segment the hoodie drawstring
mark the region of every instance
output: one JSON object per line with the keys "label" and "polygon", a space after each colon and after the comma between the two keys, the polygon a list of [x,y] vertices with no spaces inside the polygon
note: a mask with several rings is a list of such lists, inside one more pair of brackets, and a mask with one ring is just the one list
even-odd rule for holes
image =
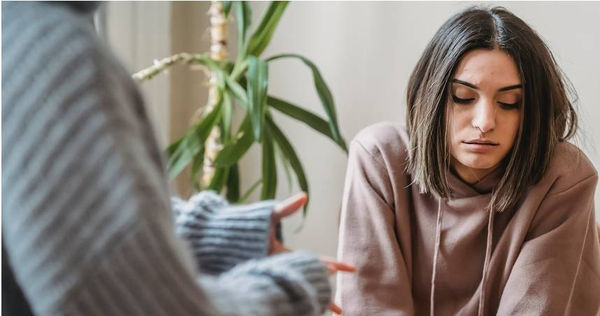
{"label": "hoodie drawstring", "polygon": [[435,283],[437,267],[437,260],[439,252],[441,235],[441,226],[443,214],[441,208],[441,200],[438,196],[438,205],[437,218],[436,231],[434,251],[433,264],[433,268],[431,280],[430,299],[430,316],[434,316],[435,288]]}
{"label": "hoodie drawstring", "polygon": [[488,219],[487,234],[486,247],[486,251],[483,270],[482,275],[481,289],[479,294],[479,301],[478,316],[484,316],[485,295],[484,294],[486,289],[487,279],[490,257],[491,257],[493,238],[493,232],[494,210],[488,210],[489,214]]}
{"label": "hoodie drawstring", "polygon": [[[478,316],[483,316],[485,301],[485,297],[484,293],[486,288],[487,280],[487,272],[491,256],[493,239],[493,232],[494,212],[493,210],[489,210],[487,229],[486,248],[484,263],[482,274],[481,288],[479,296]],[[441,239],[441,225],[443,216],[443,212],[441,206],[441,200],[438,196],[438,205],[435,242],[433,261],[433,268],[431,280],[430,301],[430,316],[434,316],[435,308],[435,285],[437,270],[437,265]]]}

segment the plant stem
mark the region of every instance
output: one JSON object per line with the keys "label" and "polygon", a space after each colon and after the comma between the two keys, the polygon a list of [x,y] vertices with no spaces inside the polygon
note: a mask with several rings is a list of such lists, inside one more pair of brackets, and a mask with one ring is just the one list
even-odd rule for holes
{"label": "plant stem", "polygon": [[[210,50],[211,58],[217,61],[224,61],[228,59],[226,45],[228,32],[227,31],[227,21],[225,17],[222,2],[213,0],[209,9],[211,42]],[[222,148],[221,139],[221,134],[218,124],[212,130],[205,144],[205,150],[203,163],[202,182],[202,187],[205,188],[209,186],[216,172],[216,167],[214,161]],[[209,111],[217,104],[219,96],[219,89],[217,85],[217,79],[215,74],[212,74],[209,83],[209,101],[207,106],[203,111]]]}
{"label": "plant stem", "polygon": [[160,60],[155,60],[153,65],[137,72],[132,75],[132,78],[138,81],[148,80],[152,78],[163,71],[172,66],[176,63],[185,63],[183,64],[191,63],[194,59],[193,55],[188,53],[181,53],[168,57],[164,58]]}

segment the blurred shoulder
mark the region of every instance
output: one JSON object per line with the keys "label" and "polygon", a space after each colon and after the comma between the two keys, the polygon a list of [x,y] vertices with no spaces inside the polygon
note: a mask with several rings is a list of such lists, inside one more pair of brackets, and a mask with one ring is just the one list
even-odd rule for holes
{"label": "blurred shoulder", "polygon": [[355,152],[352,147],[360,146],[368,153],[372,156],[378,159],[391,160],[396,160],[400,158],[406,159],[409,140],[407,130],[402,123],[395,122],[379,122],[364,128],[358,132],[352,141],[351,150]]}

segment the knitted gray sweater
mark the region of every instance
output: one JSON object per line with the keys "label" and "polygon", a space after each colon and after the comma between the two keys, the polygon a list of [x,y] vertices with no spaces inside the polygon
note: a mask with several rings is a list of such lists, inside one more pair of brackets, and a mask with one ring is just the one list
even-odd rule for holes
{"label": "knitted gray sweater", "polygon": [[[323,312],[330,298],[330,289],[325,268],[314,255],[298,252],[265,258],[273,202],[264,202],[244,207],[228,205],[215,194],[203,193],[185,202],[175,198],[171,204],[162,158],[140,96],[129,76],[100,43],[85,20],[67,6],[44,3],[12,3],[2,2],[2,147],[2,224],[3,244],[16,280],[34,313],[44,315],[314,315]],[[189,242],[184,242],[176,235],[176,231]],[[172,203],[176,217],[171,213]]]}

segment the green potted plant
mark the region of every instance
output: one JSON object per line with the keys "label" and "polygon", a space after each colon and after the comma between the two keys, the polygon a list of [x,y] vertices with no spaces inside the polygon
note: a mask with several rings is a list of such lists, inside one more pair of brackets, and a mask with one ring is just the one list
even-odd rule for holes
{"label": "green potted plant", "polygon": [[[272,115],[272,111],[278,111],[303,123],[332,140],[338,146],[347,153],[347,147],[339,129],[333,97],[319,70],[311,60],[297,54],[281,54],[264,58],[262,54],[268,45],[289,2],[272,1],[262,16],[261,21],[249,37],[251,14],[249,3],[242,1],[214,1],[211,7],[211,52],[203,54],[179,53],[156,62],[151,66],[133,75],[136,80],[147,80],[174,64],[203,65],[211,73],[208,104],[200,110],[198,118],[182,137],[168,146],[167,150],[169,175],[175,178],[186,166],[191,165],[191,181],[196,190],[210,189],[219,192],[226,191],[226,198],[233,203],[244,201],[251,192],[261,186],[261,199],[275,198],[277,183],[276,155],[280,157],[288,176],[292,170],[301,189],[309,194],[309,185],[301,162],[293,146]],[[301,61],[311,70],[316,90],[327,118],[322,117],[284,99],[268,94],[268,65],[279,60],[292,58]],[[262,146],[262,177],[241,195],[238,162],[253,144]],[[230,12],[235,14],[238,37],[238,51],[234,61],[229,60],[226,49],[227,21]],[[244,118],[239,126],[233,127],[234,106],[241,107]]]}

